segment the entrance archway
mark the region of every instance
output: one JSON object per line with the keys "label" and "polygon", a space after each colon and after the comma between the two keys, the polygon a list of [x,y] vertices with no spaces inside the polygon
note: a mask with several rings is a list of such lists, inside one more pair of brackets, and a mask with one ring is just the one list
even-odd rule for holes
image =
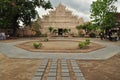
{"label": "entrance archway", "polygon": [[58,36],[62,36],[63,34],[63,29],[62,28],[58,28]]}

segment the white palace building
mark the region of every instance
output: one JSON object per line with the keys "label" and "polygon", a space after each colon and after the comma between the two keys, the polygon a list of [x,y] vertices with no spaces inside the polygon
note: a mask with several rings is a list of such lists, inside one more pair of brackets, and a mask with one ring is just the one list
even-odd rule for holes
{"label": "white palace building", "polygon": [[57,4],[59,5],[53,10],[49,11],[49,14],[43,16],[43,17],[39,22],[42,28],[41,31],[43,34],[49,34],[50,32],[48,28],[51,27],[52,27],[57,30],[57,34],[55,35],[59,35],[57,36],[62,35],[63,35],[62,30],[65,29],[69,29],[70,31],[70,33],[74,34],[78,34],[78,30],[76,28],[77,25],[81,25],[85,23],[84,22],[83,18],[78,18],[78,16],[74,15],[73,15],[72,11],[71,11],[67,9],[66,8],[63,4],[59,3],[61,4]]}

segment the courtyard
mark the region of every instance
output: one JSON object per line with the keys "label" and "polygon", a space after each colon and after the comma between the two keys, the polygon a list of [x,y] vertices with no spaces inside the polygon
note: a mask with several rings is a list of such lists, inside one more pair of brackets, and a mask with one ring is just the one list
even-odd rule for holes
{"label": "courtyard", "polygon": [[[120,78],[120,69],[119,71],[120,63],[120,43],[118,40],[117,42],[103,41],[97,38],[92,39],[91,37],[90,41],[99,44],[106,46],[104,48],[90,52],[84,53],[65,53],[53,52],[55,53],[49,52],[36,52],[30,51],[17,47],[16,48],[16,44],[19,44],[31,41],[35,41],[41,39],[39,38],[35,38],[31,39],[31,40],[27,38],[26,39],[22,38],[24,39],[8,40],[0,41],[0,65],[0,79],[5,80],[17,80],[15,79],[22,80],[66,80],[97,80],[119,80]],[[78,40],[85,40],[85,38],[55,38],[54,40]],[[97,78],[100,77],[99,79]]]}
{"label": "courtyard", "polygon": [[120,80],[120,0],[87,0],[89,1],[81,0],[1,0],[0,3],[0,80]]}

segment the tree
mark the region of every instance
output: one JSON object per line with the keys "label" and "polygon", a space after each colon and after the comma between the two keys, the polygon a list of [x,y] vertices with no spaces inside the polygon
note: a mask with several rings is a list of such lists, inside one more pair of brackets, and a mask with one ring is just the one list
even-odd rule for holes
{"label": "tree", "polygon": [[36,7],[42,7],[46,9],[52,8],[51,5],[50,1],[42,0],[1,0],[0,3],[0,28],[7,29],[9,28],[13,30],[13,35],[15,35],[17,30],[19,27],[20,22],[21,22],[26,26],[31,25],[31,22],[32,20],[37,18],[38,16],[38,14],[36,10],[35,11]]}
{"label": "tree", "polygon": [[54,28],[50,26],[49,28],[48,26],[48,28],[50,32],[51,34],[52,32],[54,29]]}
{"label": "tree", "polygon": [[114,6],[114,3],[118,0],[96,0],[98,1],[94,1],[91,5],[91,18],[93,23],[99,27],[104,30],[107,30],[111,28],[115,25],[115,20],[116,22],[115,18],[115,14],[117,10],[117,7]]}
{"label": "tree", "polygon": [[41,27],[41,26],[39,22],[40,18],[38,19],[36,20],[38,21],[32,21],[31,23],[31,27],[30,28],[36,32],[35,36],[40,36],[41,34],[41,29],[40,31]]}
{"label": "tree", "polygon": [[[85,34],[88,35],[88,33],[89,33],[98,29],[98,28],[96,24],[93,24],[91,22],[87,22],[85,24],[76,26],[76,29],[78,29],[78,34],[81,35],[81,32],[82,34],[84,33],[82,33],[83,30],[85,30]],[[81,30],[82,30],[82,31]]]}
{"label": "tree", "polygon": [[78,25],[79,26],[76,26],[77,31],[78,29],[78,35],[82,37],[85,35],[85,32],[83,28],[84,28],[84,25]]}
{"label": "tree", "polygon": [[83,29],[83,25],[80,25],[76,26],[76,29],[79,30]]}
{"label": "tree", "polygon": [[90,22],[87,23],[86,22],[83,26],[83,30],[84,29],[88,31],[92,31],[93,29],[93,31],[97,29],[97,25]]}
{"label": "tree", "polygon": [[[31,29],[35,30],[36,31],[40,31],[41,27],[39,21],[38,20],[36,21],[32,21],[31,24]],[[40,20],[40,19],[39,18],[39,20]]]}

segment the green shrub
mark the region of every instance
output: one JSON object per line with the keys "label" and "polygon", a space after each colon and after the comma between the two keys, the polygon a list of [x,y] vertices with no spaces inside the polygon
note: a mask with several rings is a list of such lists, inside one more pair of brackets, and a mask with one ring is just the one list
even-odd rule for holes
{"label": "green shrub", "polygon": [[36,43],[33,43],[34,48],[38,49],[38,48],[42,46],[42,43],[34,42]]}
{"label": "green shrub", "polygon": [[86,46],[90,44],[90,39],[86,39],[85,44]]}
{"label": "green shrub", "polygon": [[80,37],[84,37],[86,35],[84,34],[79,34]]}
{"label": "green shrub", "polygon": [[36,31],[35,37],[36,36],[38,37],[41,36],[41,32],[40,31]]}
{"label": "green shrub", "polygon": [[84,48],[90,44],[90,39],[85,39],[87,40],[83,42],[79,42],[78,47],[79,45],[80,50],[82,48]]}
{"label": "green shrub", "polygon": [[79,42],[79,46],[78,44],[79,48],[81,48],[85,47],[85,46],[84,42]]}
{"label": "green shrub", "polygon": [[92,32],[88,35],[92,38],[95,38],[96,36],[96,34]]}
{"label": "green shrub", "polygon": [[39,36],[43,37],[47,37],[47,34],[42,34]]}
{"label": "green shrub", "polygon": [[48,41],[50,39],[46,38],[45,37],[44,41]]}

